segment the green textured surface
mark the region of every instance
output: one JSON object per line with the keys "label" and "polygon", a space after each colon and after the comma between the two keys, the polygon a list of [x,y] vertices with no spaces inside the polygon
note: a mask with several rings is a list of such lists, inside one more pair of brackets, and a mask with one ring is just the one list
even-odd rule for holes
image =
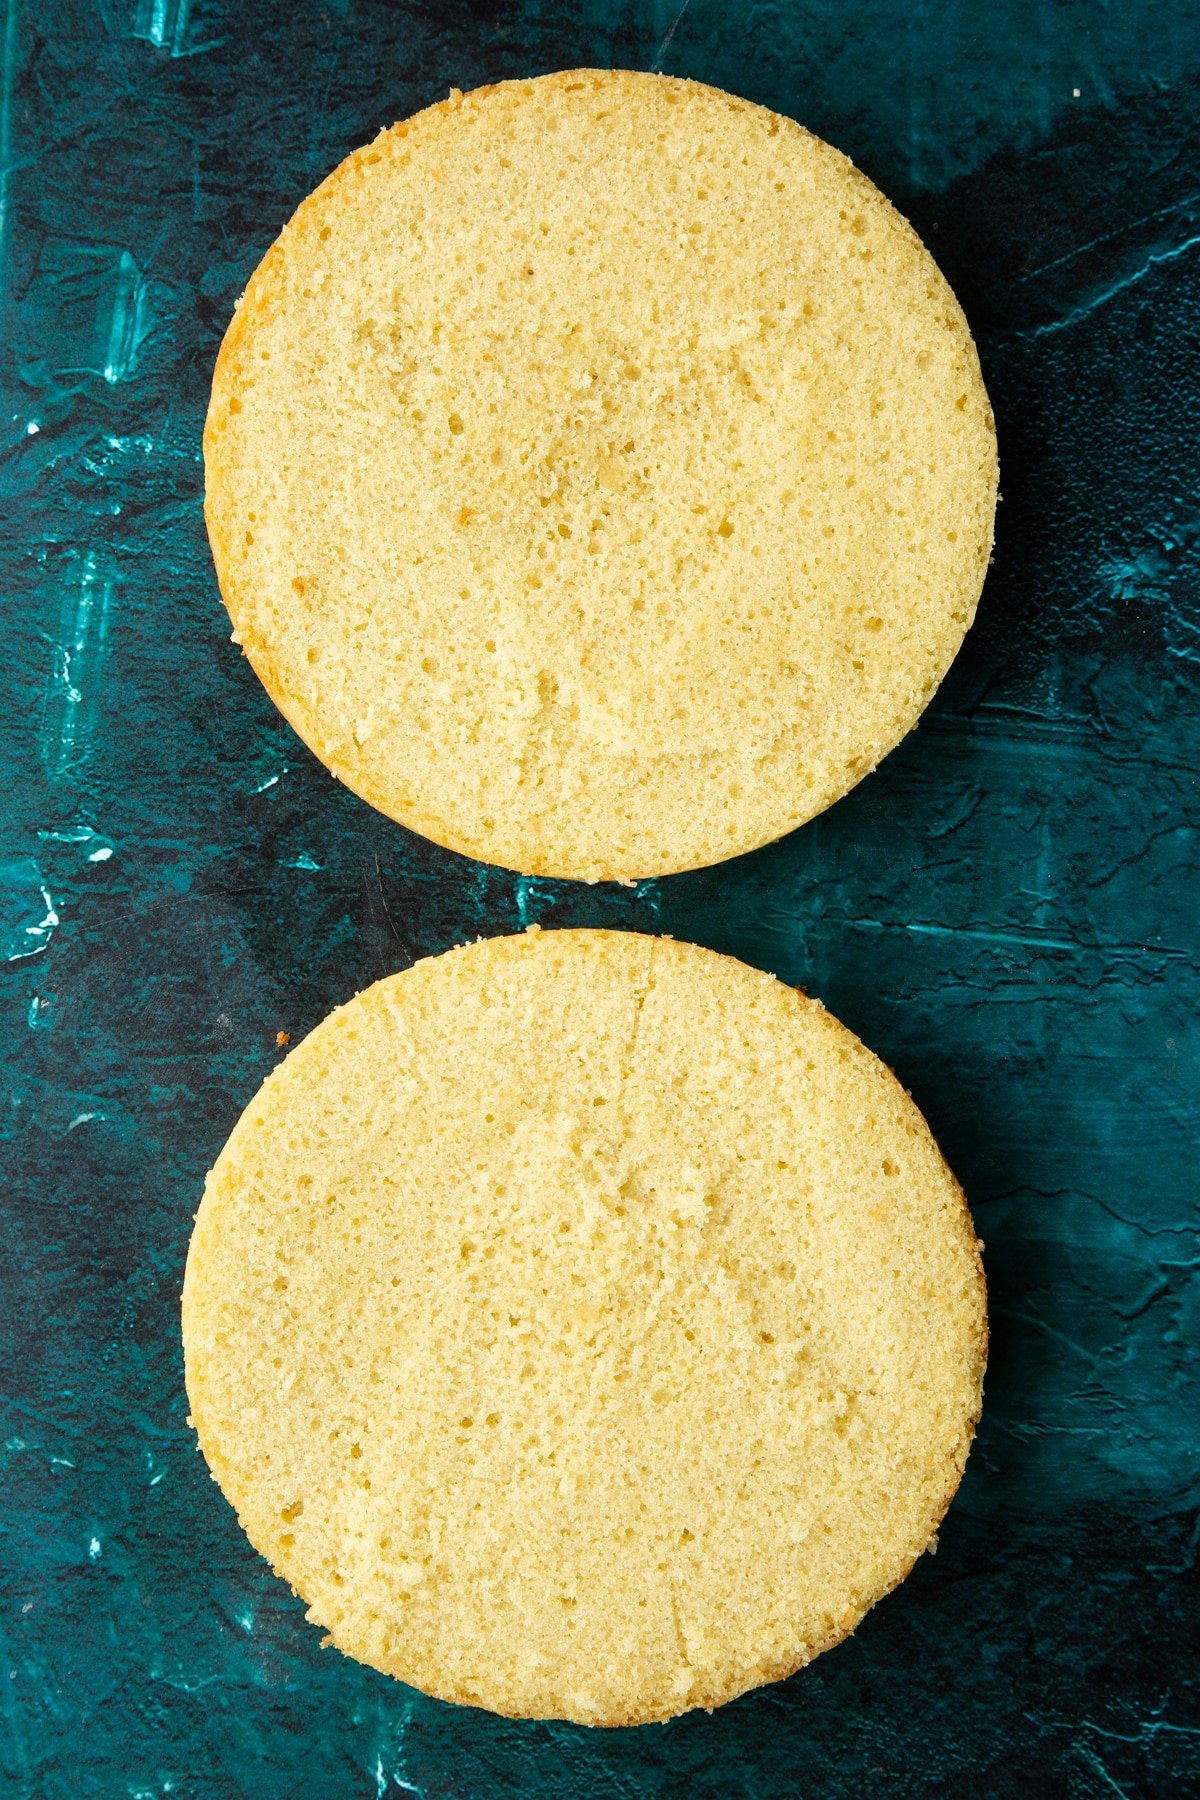
{"label": "green textured surface", "polygon": [[[217,0],[8,3],[0,113],[2,664],[0,843],[6,1090],[0,1279],[0,1792],[26,1800],[165,1795],[293,1800],[396,1796],[1174,1795],[1200,1791],[1197,1685],[1197,1155],[1200,992],[1196,926],[1200,623],[1200,8],[1193,4],[764,3],[750,6],[234,5]],[[246,1545],[186,1431],[177,1309],[184,1250],[204,1171],[275,1057],[276,1030],[302,1033],[359,985],[466,937],[535,921],[660,929],[731,951],[817,993],[911,1085],[965,1185],[987,1246],[995,1338],[983,1426],[939,1549],[849,1642],[791,1681],[708,1716],[613,1734],[501,1721],[430,1702],[319,1647],[296,1602]],[[283,724],[229,641],[202,529],[199,436],[212,361],[235,295],[296,202],[354,145],[449,89],[579,62],[656,68],[709,80],[790,113],[849,152],[915,222],[944,266],[976,330],[1000,430],[1004,505],[979,623],[920,728],[854,795],[783,843],[724,867],[623,890],[521,879],[438,851],[377,816],[329,779]]]}

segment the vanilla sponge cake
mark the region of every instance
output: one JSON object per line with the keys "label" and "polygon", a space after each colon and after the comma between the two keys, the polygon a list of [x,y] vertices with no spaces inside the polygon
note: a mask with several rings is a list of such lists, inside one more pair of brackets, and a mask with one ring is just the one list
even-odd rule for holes
{"label": "vanilla sponge cake", "polygon": [[434,1695],[511,1715],[613,1725],[663,1719],[787,1675],[845,1636],[927,1547],[959,1481],[980,1407],[987,1324],[979,1249],[962,1195],[917,1110],[889,1071],[815,1001],[732,959],[665,939],[581,929],[492,939],[425,961],[358,994],[289,1054],[242,1116],[208,1181],[188,1257],[183,1306],[187,1391],[202,1450],[247,1533],[341,1650]]}
{"label": "vanilla sponge cake", "polygon": [[206,517],[233,633],[286,717],[332,772],[376,807],[446,846],[532,874],[625,880],[710,864],[773,839],[821,811],[867,773],[913,725],[959,647],[976,608],[992,541],[997,466],[992,418],[970,332],[950,289],[910,227],[845,157],[789,120],[705,86],[656,75],[583,70],[453,95],[351,155],[297,211],[253,277],[220,350],[205,435]]}

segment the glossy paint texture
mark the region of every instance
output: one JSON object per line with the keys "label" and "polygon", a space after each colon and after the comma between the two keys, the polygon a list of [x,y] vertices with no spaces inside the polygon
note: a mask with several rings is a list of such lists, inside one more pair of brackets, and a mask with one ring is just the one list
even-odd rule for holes
{"label": "glossy paint texture", "polygon": [[[229,0],[10,0],[0,25],[0,594],[0,958],[6,1076],[0,1249],[0,1791],[29,1800],[176,1795],[192,1800],[498,1796],[1180,1795],[1200,1787],[1197,1687],[1199,954],[1197,947],[1200,609],[1200,7],[1030,0],[634,4],[231,4]],[[289,1032],[296,1038],[359,986],[453,942],[534,922],[657,929],[731,951],[815,992],[901,1073],[938,1133],[986,1238],[994,1337],[983,1427],[939,1549],[848,1643],[793,1679],[714,1714],[615,1734],[509,1722],[431,1702],[330,1652],[242,1537],[186,1429],[177,1308],[183,1256],[204,1173]],[[955,286],[976,331],[1000,429],[1003,505],[979,623],[917,733],[832,812],[775,846],[723,867],[625,890],[519,878],[439,851],[379,817],[330,780],[282,722],[228,637],[201,522],[200,430],[214,355],[236,294],[297,201],[353,146],[448,90],[579,63],[650,67],[705,79],[787,112],[845,149],[915,221]]]}

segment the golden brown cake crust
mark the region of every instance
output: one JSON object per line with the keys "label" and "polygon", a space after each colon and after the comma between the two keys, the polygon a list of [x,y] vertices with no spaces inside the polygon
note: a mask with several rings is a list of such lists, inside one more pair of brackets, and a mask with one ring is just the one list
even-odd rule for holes
{"label": "golden brown cake crust", "polygon": [[244,1114],[209,1179],[188,1258],[183,1329],[189,1399],[202,1450],[249,1536],[343,1650],[438,1697],[507,1714],[616,1725],[668,1718],[786,1676],[847,1635],[928,1546],[959,1481],[979,1411],[987,1343],[984,1278],[967,1206],[917,1110],[891,1074],[816,1002],[714,952],[635,934],[569,930],[478,942],[378,983],[329,1018],[285,1059]]}
{"label": "golden brown cake crust", "polygon": [[846,159],[790,121],[696,83],[621,71],[573,71],[454,95],[356,151],[303,203],[256,271],[221,346],[205,432],[206,524],[234,633],[281,712],[334,774],[374,806],[450,849],[533,873],[626,880],[709,864],[766,842],[810,818],[860,780],[914,724],[973,618],[991,546],[996,480],[994,427],[969,330],[954,297],[907,223]]}

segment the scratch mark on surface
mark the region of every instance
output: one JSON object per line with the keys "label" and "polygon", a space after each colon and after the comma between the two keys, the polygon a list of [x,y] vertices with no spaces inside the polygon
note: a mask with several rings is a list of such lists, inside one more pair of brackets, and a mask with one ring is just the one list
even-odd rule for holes
{"label": "scratch mark on surface", "polygon": [[1096,1359],[1091,1351],[1073,1338],[1065,1331],[1056,1327],[1033,1312],[995,1304],[991,1310],[996,1317],[1026,1325],[1061,1345],[1086,1364],[1093,1365]]}
{"label": "scratch mark on surface", "polygon": [[1035,932],[1025,933],[970,926],[944,925],[932,923],[878,920],[855,916],[844,921],[852,928],[872,932],[899,931],[914,935],[937,938],[965,938],[1000,946],[1061,951],[1077,954],[1117,955],[1133,957],[1151,956],[1173,960],[1190,960],[1191,953],[1184,948],[1173,946],[1102,941],[1091,944]]}
{"label": "scratch mark on surface", "polygon": [[373,1772],[376,1785],[376,1800],[382,1800],[390,1785],[425,1800],[424,1791],[416,1782],[410,1779],[407,1764],[407,1738],[413,1711],[411,1700],[402,1704],[396,1723],[394,1744],[388,1755],[392,1765],[390,1775],[385,1765],[383,1751],[377,1751]]}
{"label": "scratch mark on surface", "polygon": [[104,379],[111,385],[127,380],[135,371],[141,346],[150,332],[151,320],[147,285],[133,256],[127,251],[123,251],[117,269],[116,284],[103,371]]}
{"label": "scratch mark on surface", "polygon": [[636,884],[634,891],[634,898],[637,902],[645,904],[656,918],[660,916],[662,902],[661,889],[657,878],[649,878]]}
{"label": "scratch mark on surface", "polygon": [[1105,305],[1118,294],[1137,284],[1153,270],[1177,261],[1200,243],[1200,234],[1194,234],[1178,244],[1162,251],[1150,253],[1140,265],[1128,274],[1113,281],[1063,317],[1016,332],[1014,336],[1034,339],[1054,334],[1076,324]]}
{"label": "scratch mark on surface", "polygon": [[77,590],[64,594],[58,642],[54,647],[52,665],[44,695],[41,736],[41,756],[48,774],[53,778],[63,776],[86,760],[89,751],[88,736],[96,708],[95,685],[106,649],[111,609],[116,590],[115,577],[101,574],[96,551],[87,552]]}
{"label": "scratch mark on surface", "polygon": [[1066,951],[1079,951],[1085,947],[1073,941],[1044,935],[990,930],[982,927],[943,925],[933,923],[881,921],[864,918],[856,918],[848,921],[855,928],[871,931],[901,931],[914,935],[938,938],[968,938],[999,945],[1026,948],[1039,948]]}
{"label": "scratch mark on surface", "polygon": [[376,880],[380,902],[384,916],[392,936],[396,943],[403,943],[387,903],[381,867],[378,855],[376,852],[373,856]]}
{"label": "scratch mark on surface", "polygon": [[191,0],[138,0],[133,28],[131,35],[160,49],[166,49],[173,58],[185,54],[184,44],[190,18]]}
{"label": "scratch mark on surface", "polygon": [[[60,921],[51,893],[43,881],[37,863],[30,857],[7,859],[0,863],[0,886],[21,893],[34,889],[44,910],[41,917],[28,923],[28,912],[19,911],[15,922],[7,927],[3,942],[3,955],[0,960],[11,964],[40,954],[46,950]],[[31,1009],[29,1023],[36,1026],[36,1016]]]}
{"label": "scratch mark on surface", "polygon": [[1069,265],[1093,250],[1129,236],[1138,229],[1148,224],[1157,223],[1176,214],[1189,212],[1200,200],[1200,193],[1190,195],[1168,206],[1143,215],[1113,231],[1100,234],[1064,254],[1040,264],[1016,277],[1014,286],[1023,286],[1051,271]]}
{"label": "scratch mark on surface", "polygon": [[1176,1733],[1186,1736],[1200,1736],[1200,1727],[1178,1724],[1172,1721],[1153,1718],[1138,1721],[1137,1733],[1120,1732],[1103,1726],[1088,1718],[1080,1720],[1081,1728],[1114,1741],[1132,1745],[1139,1743],[1144,1736],[1151,1736],[1160,1732]]}
{"label": "scratch mark on surface", "polygon": [[950,835],[959,829],[972,818],[984,800],[984,790],[980,787],[974,787],[960,798],[953,810],[942,820],[930,827],[928,835],[934,841]]}
{"label": "scratch mark on surface", "polygon": [[514,888],[514,895],[519,923],[522,930],[526,929],[540,918],[540,907],[554,897],[539,889],[539,882],[537,877],[521,875],[517,877]]}
{"label": "scratch mark on surface", "polygon": [[37,836],[42,841],[81,846],[99,844],[101,849],[92,848],[85,859],[90,862],[107,860],[112,853],[111,847],[105,844],[100,834],[87,824],[80,824],[60,829],[39,829]]}
{"label": "scratch mark on surface", "polygon": [[650,73],[656,73],[661,72],[662,62],[680,24],[689,8],[691,0],[684,0],[660,44],[650,65]]}
{"label": "scratch mark on surface", "polygon": [[1127,1790],[1118,1784],[1110,1773],[1097,1753],[1088,1745],[1076,1745],[1076,1751],[1079,1756],[1105,1783],[1110,1790],[1120,1796],[1122,1800],[1130,1800]]}

